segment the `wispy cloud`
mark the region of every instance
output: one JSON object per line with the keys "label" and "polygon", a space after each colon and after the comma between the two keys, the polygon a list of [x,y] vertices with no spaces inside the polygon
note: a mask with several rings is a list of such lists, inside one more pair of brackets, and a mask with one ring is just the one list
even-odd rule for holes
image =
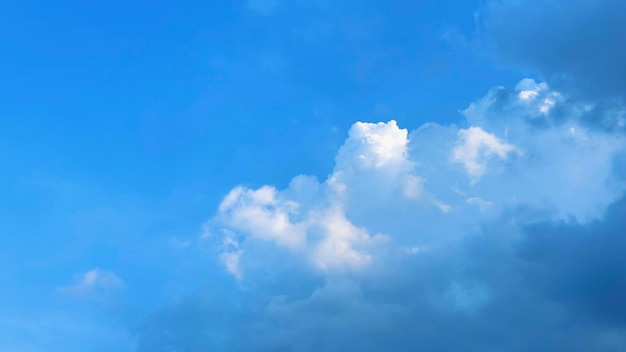
{"label": "wispy cloud", "polygon": [[100,295],[104,293],[117,291],[124,288],[125,284],[116,274],[110,271],[102,270],[98,268],[95,268],[77,276],[74,283],[67,286],[62,286],[57,289],[59,293],[86,298],[95,295]]}

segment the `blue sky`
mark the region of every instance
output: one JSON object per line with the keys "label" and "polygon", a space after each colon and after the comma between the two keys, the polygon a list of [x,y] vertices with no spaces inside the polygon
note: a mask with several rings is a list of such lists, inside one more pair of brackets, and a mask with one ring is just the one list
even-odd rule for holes
{"label": "blue sky", "polygon": [[295,0],[190,1],[181,3],[117,1],[47,3],[27,0],[18,2],[0,1],[0,164],[0,351],[434,351],[624,351],[626,312],[620,298],[626,293],[623,236],[626,140],[626,81],[624,77],[626,6],[616,0],[357,1]]}

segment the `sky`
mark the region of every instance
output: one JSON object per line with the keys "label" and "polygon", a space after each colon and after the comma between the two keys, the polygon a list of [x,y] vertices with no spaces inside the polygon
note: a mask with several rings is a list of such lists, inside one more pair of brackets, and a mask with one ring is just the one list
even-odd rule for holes
{"label": "sky", "polygon": [[468,351],[472,352],[581,351],[626,351],[626,236],[626,68],[626,3],[618,0],[453,0],[395,1],[261,0],[146,2],[132,1],[0,1],[0,339],[0,352],[113,351],[129,352],[280,351]]}

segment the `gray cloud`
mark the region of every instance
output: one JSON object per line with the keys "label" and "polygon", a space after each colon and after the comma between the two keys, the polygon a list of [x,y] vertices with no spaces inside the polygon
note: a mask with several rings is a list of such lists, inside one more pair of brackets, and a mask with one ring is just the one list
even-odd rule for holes
{"label": "gray cloud", "polygon": [[570,1],[550,0],[529,0],[525,1],[505,0],[490,0],[480,11],[481,19],[486,37],[491,43],[498,58],[525,68],[536,69],[555,87],[593,99],[624,97],[626,93],[626,41],[626,3],[619,0],[574,0]]}
{"label": "gray cloud", "polygon": [[[346,279],[328,279],[302,300],[283,295],[271,297],[254,291],[226,300],[212,292],[165,309],[151,318],[141,336],[140,351],[379,351],[384,350],[405,351],[426,350],[449,351],[517,351],[540,350],[563,351],[620,351],[626,348],[623,333],[626,311],[620,302],[626,288],[623,279],[625,273],[620,254],[626,249],[626,244],[619,232],[625,200],[611,207],[605,221],[584,225],[547,221],[532,222],[535,215],[519,220],[528,210],[518,209],[485,226],[483,235],[467,239],[456,246],[394,261],[389,258],[387,267],[363,276]],[[481,299],[480,286],[488,292],[488,300]],[[280,291],[280,282],[273,282],[273,290]]]}
{"label": "gray cloud", "polygon": [[585,225],[562,223],[540,223],[525,228],[526,235],[519,249],[520,257],[531,264],[523,270],[533,286],[540,289],[551,298],[564,303],[574,311],[609,325],[622,326],[626,323],[626,306],[621,299],[626,293],[626,263],[623,259],[623,252],[626,248],[626,240],[622,230],[626,224],[626,220],[623,216],[626,212],[626,199],[622,199],[609,208],[603,220]]}

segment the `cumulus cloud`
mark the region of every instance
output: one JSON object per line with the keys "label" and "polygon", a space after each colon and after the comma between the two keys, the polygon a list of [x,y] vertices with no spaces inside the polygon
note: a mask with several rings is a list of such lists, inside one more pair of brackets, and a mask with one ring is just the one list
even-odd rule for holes
{"label": "cumulus cloud", "polygon": [[617,351],[625,349],[626,312],[609,307],[624,291],[620,253],[626,248],[618,229],[622,227],[624,183],[618,172],[626,144],[621,130],[591,128],[584,123],[589,107],[551,89],[547,84],[525,79],[511,90],[498,86],[463,111],[464,121],[458,125],[425,124],[411,133],[393,121],[382,123],[354,123],[337,155],[335,167],[324,181],[305,175],[296,176],[287,188],[238,186],[225,196],[215,216],[205,226],[212,235],[203,237],[237,285],[228,292],[214,291],[168,308],[147,321],[140,338],[139,351],[189,350],[244,351],[412,351],[421,349],[444,351],[526,351],[530,350]]}
{"label": "cumulus cloud", "polygon": [[488,159],[494,156],[502,160],[506,160],[509,154],[516,150],[515,146],[502,142],[494,135],[486,132],[479,127],[471,127],[458,132],[459,140],[459,144],[453,151],[452,157],[453,161],[463,164],[473,183],[477,182],[480,177],[486,172]]}
{"label": "cumulus cloud", "polygon": [[216,220],[220,232],[225,233],[231,248],[222,253],[224,260],[230,262],[231,272],[240,277],[238,264],[241,255],[245,255],[247,242],[262,241],[271,242],[294,254],[306,257],[312,266],[322,271],[347,268],[358,268],[368,263],[377,245],[386,241],[386,236],[379,233],[371,233],[348,220],[344,210],[354,198],[353,194],[364,193],[363,187],[373,188],[366,192],[374,198],[367,200],[373,204],[395,193],[415,199],[420,197],[420,180],[412,173],[413,165],[407,158],[407,131],[398,127],[395,121],[376,124],[356,123],[349,132],[350,136],[337,155],[337,165],[332,175],[322,184],[312,177],[297,176],[287,190],[279,191],[268,185],[255,190],[242,187],[235,188],[225,197],[219,207],[219,214]]}

